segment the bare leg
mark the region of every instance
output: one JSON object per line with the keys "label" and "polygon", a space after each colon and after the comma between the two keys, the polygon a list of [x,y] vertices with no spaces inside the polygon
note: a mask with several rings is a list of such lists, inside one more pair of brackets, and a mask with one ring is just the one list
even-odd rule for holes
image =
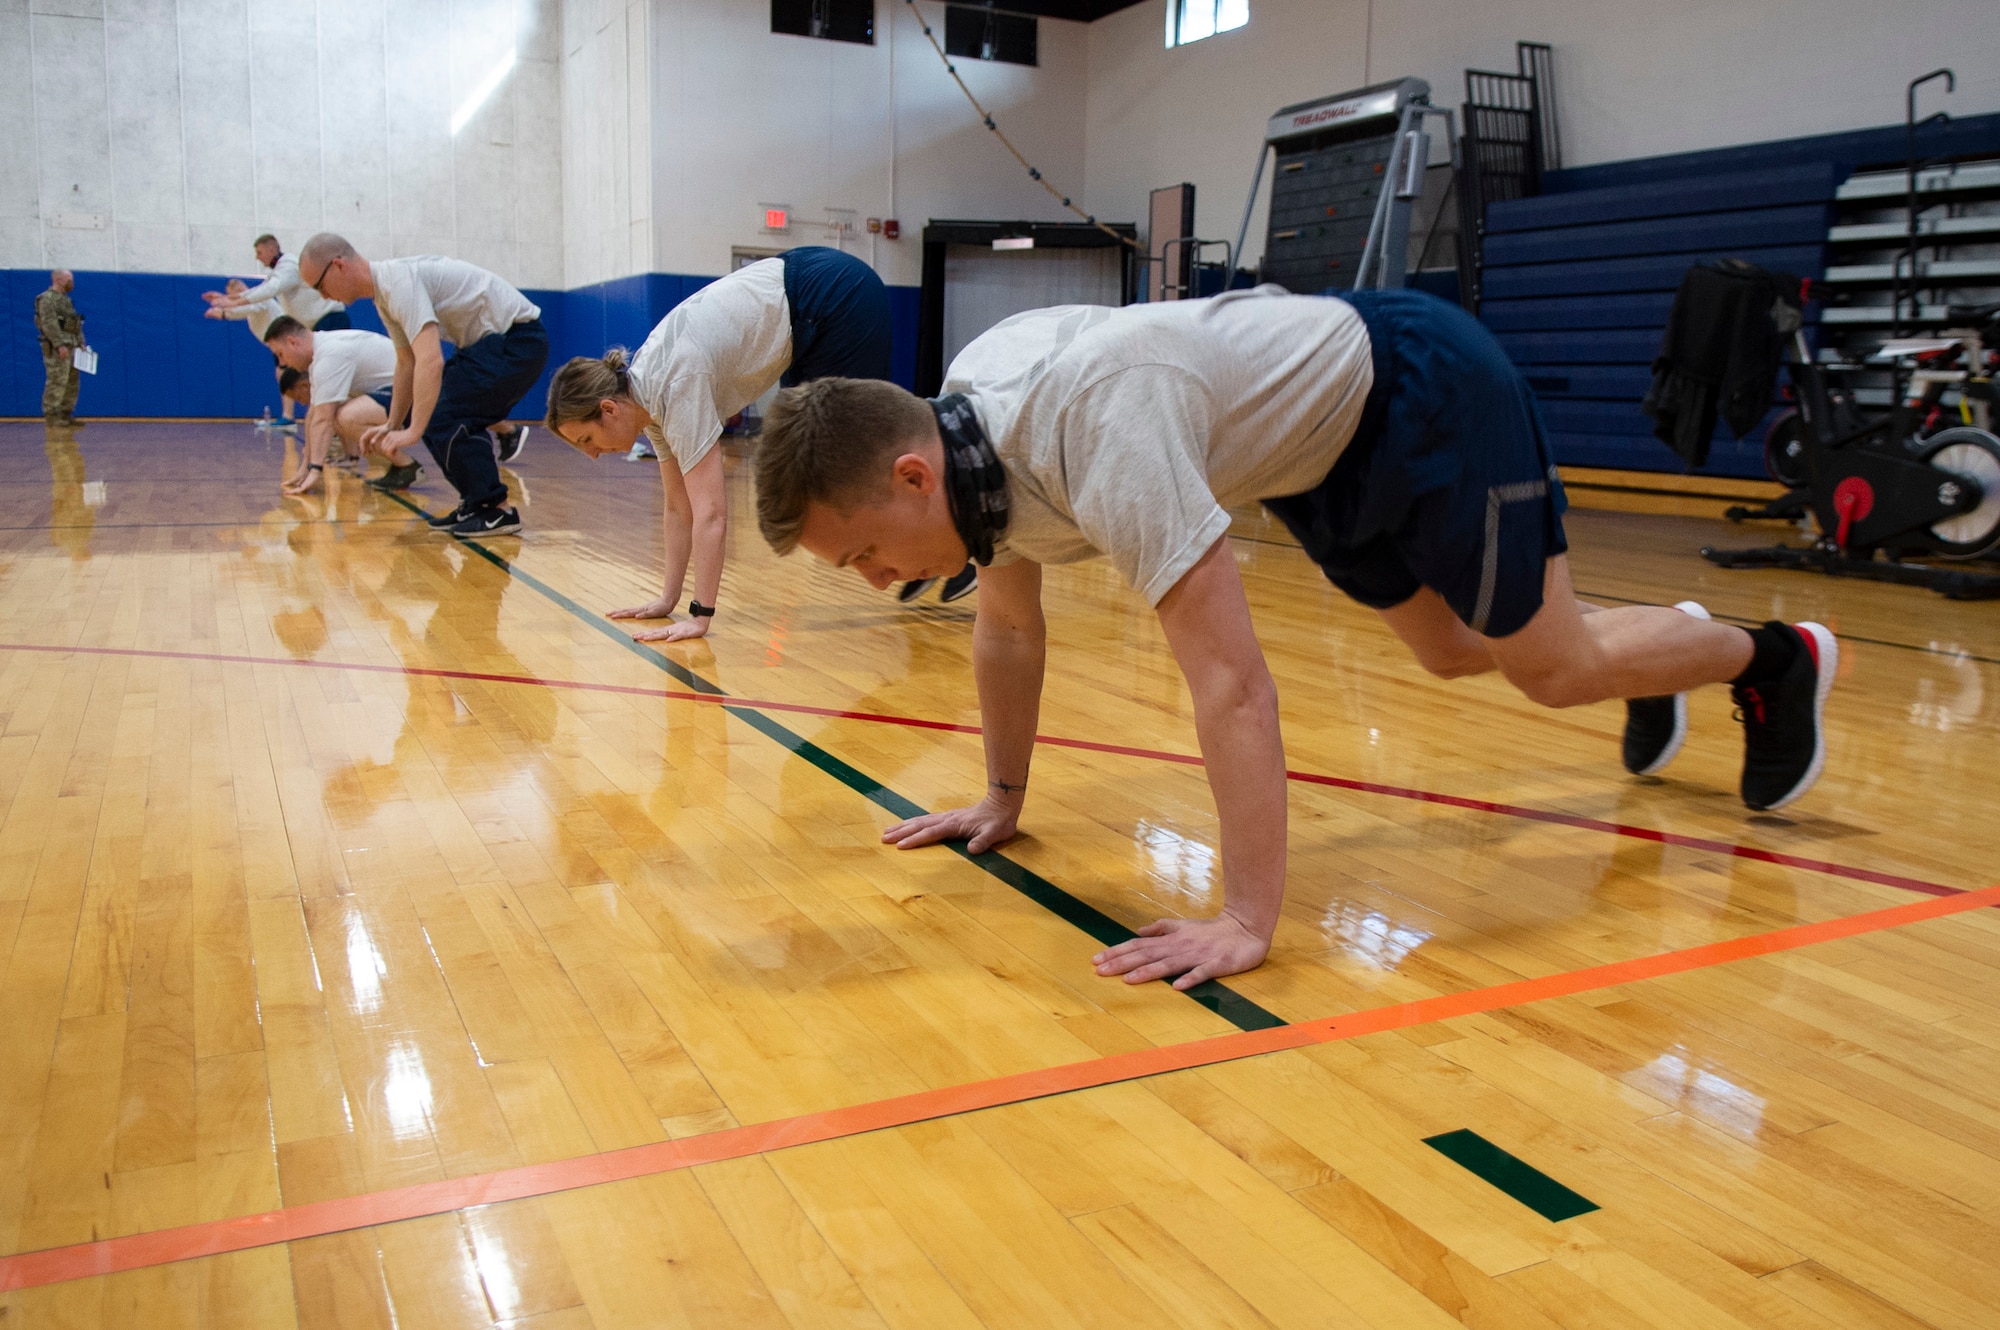
{"label": "bare leg", "polygon": [[[357,474],[365,474],[365,452],[360,442],[363,432],[386,421],[386,414],[377,402],[367,396],[357,396],[342,404],[335,418],[335,431],[346,449],[360,464],[357,468]],[[390,465],[403,465],[405,460],[399,455],[384,452],[384,456]]]}
{"label": "bare leg", "polygon": [[1428,670],[1443,677],[1460,677],[1498,668],[1526,697],[1548,706],[1564,707],[1617,698],[1658,697],[1737,677],[1749,664],[1753,649],[1751,635],[1742,628],[1701,620],[1667,607],[1643,606],[1604,608],[1585,606],[1576,600],[1564,555],[1547,563],[1543,605],[1525,627],[1505,638],[1484,638],[1468,629],[1429,588],[1382,615]]}

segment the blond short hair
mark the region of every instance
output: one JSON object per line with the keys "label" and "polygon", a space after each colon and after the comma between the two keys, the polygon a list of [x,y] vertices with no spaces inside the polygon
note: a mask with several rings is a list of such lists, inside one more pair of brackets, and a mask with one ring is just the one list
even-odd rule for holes
{"label": "blond short hair", "polygon": [[775,552],[789,555],[798,545],[808,507],[814,503],[846,505],[887,484],[887,463],[936,427],[931,405],[898,386],[881,380],[826,378],[780,392],[759,436],[753,461],[760,532]]}
{"label": "blond short hair", "polygon": [[556,371],[547,390],[545,424],[551,432],[562,438],[561,426],[578,421],[593,421],[601,418],[603,402],[607,399],[632,400],[629,377],[630,355],[624,347],[612,347],[600,358],[574,357]]}

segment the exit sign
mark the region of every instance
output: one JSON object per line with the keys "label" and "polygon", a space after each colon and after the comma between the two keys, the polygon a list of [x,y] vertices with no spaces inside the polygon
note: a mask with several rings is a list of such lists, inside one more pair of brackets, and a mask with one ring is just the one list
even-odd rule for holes
{"label": "exit sign", "polygon": [[762,206],[762,230],[767,233],[787,233],[790,228],[790,208],[786,205],[774,205],[766,204]]}

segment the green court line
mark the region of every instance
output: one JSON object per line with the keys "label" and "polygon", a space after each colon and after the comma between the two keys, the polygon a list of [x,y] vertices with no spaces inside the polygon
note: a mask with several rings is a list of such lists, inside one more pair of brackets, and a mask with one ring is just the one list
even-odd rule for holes
{"label": "green court line", "polygon": [[1550,1221],[1560,1222],[1602,1208],[1467,1128],[1425,1138],[1423,1142]]}
{"label": "green court line", "polygon": [[[962,858],[1106,946],[1113,946],[1138,936],[1121,923],[995,850],[972,854],[963,839],[942,843]],[[923,815],[927,810],[761,712],[725,705],[722,710],[751,726],[887,812],[905,819]],[[474,540],[458,539],[460,544],[691,690],[725,698],[727,691],[630,637],[618,627]],[[1178,991],[1242,1030],[1275,1028],[1288,1022],[1223,984],[1212,980]],[[419,505],[390,491],[387,496],[413,512],[427,516]]]}

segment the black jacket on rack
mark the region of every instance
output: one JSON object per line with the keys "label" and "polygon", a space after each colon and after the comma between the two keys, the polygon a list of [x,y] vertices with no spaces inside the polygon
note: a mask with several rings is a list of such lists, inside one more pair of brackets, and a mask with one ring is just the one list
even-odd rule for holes
{"label": "black jacket on rack", "polygon": [[1655,422],[1654,434],[1693,468],[1705,463],[1719,414],[1737,439],[1753,429],[1772,403],[1778,369],[1788,342],[1801,323],[1801,280],[1795,276],[1761,268],[1742,260],[1728,259],[1691,266],[1680,284],[1642,408]]}

